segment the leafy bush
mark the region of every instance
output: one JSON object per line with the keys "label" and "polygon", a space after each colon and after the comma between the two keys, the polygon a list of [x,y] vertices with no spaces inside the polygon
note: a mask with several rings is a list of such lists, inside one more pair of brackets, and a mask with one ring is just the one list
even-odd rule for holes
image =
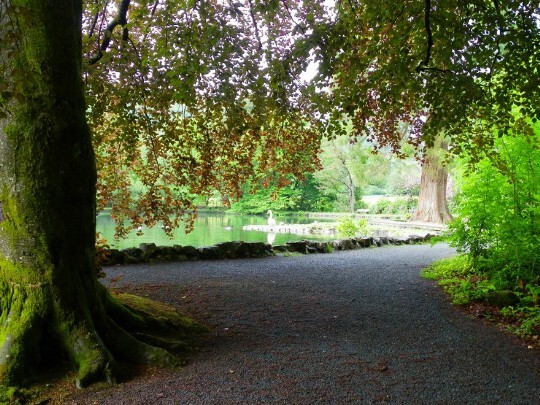
{"label": "leafy bush", "polygon": [[[480,274],[472,265],[469,255],[461,255],[443,259],[436,262],[422,271],[422,277],[438,281],[439,285],[448,293],[455,305],[464,305],[474,302],[484,301],[490,292],[496,290],[496,286],[489,277],[488,273]],[[540,308],[537,303],[538,297],[538,288],[528,288],[527,291],[519,293],[521,300],[517,306],[510,306],[499,309],[490,307],[491,314],[508,324],[510,331],[522,337],[528,337],[540,334]]]}
{"label": "leafy bush", "polygon": [[422,271],[422,277],[430,279],[437,280],[441,286],[450,296],[454,304],[459,305],[464,305],[470,302],[483,300],[486,296],[488,292],[495,290],[493,283],[484,275],[479,275],[472,267],[467,255],[463,255],[440,260],[434,263],[430,266]]}
{"label": "leafy bush", "polygon": [[391,214],[392,212],[392,202],[389,200],[385,199],[381,199],[378,201],[370,207],[370,213],[377,214]]}
{"label": "leafy bush", "polygon": [[383,214],[404,215],[411,214],[415,210],[417,206],[418,200],[414,198],[399,198],[393,201],[386,199],[381,199],[376,203],[370,207],[370,213],[377,214]]}
{"label": "leafy bush", "polygon": [[498,288],[516,289],[520,285],[527,284],[538,285],[540,269],[540,177],[540,137],[538,133],[532,138],[524,136],[504,137],[497,139],[498,155],[481,160],[473,169],[463,162],[456,179],[461,191],[456,196],[457,217],[450,225],[450,241],[458,250],[469,254],[473,268],[480,272],[486,272]]}
{"label": "leafy bush", "polygon": [[[540,333],[540,310],[539,305],[540,284],[540,174],[540,127],[538,123],[527,135],[512,134],[499,137],[494,141],[494,153],[482,159],[471,158],[474,164],[462,158],[455,177],[459,190],[455,198],[456,219],[449,226],[449,240],[465,257],[436,264],[425,272],[426,276],[437,279],[455,303],[462,304],[481,299],[493,290],[511,290],[519,299],[517,305],[500,309],[499,314],[511,319],[511,330],[520,335],[531,335]],[[467,267],[457,260],[467,260]]]}
{"label": "leafy bush", "polygon": [[525,307],[520,307],[516,308],[512,307],[501,308],[501,314],[511,320],[516,324],[509,327],[512,332],[520,336],[534,336],[540,334],[540,307],[536,306],[529,306]]}
{"label": "leafy bush", "polygon": [[350,217],[342,217],[338,219],[337,232],[348,238],[355,237],[357,233],[361,233],[365,235],[367,234],[369,230],[366,218],[364,219],[356,220]]}

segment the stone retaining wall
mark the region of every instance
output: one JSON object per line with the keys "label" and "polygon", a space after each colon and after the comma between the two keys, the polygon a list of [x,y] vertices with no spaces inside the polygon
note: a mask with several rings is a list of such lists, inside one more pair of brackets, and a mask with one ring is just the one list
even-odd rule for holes
{"label": "stone retaining wall", "polygon": [[404,238],[383,237],[355,238],[330,241],[320,241],[304,240],[288,242],[283,245],[274,246],[261,242],[224,242],[213,246],[197,248],[190,246],[157,246],[153,243],[143,243],[137,248],[129,248],[121,250],[115,249],[109,249],[101,265],[106,266],[125,264],[133,264],[172,261],[207,260],[245,258],[272,256],[277,254],[298,253],[304,254],[321,253],[330,253],[337,250],[348,250],[387,245],[413,244],[426,242],[434,236],[429,234],[424,237],[418,236],[411,236]]}

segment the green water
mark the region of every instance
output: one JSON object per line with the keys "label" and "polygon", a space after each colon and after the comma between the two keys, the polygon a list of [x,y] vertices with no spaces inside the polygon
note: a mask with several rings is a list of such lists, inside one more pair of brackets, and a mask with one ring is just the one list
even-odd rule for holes
{"label": "green water", "polygon": [[[180,245],[185,246],[189,245],[197,247],[208,246],[227,241],[262,242],[278,245],[283,244],[288,241],[306,239],[306,235],[282,234],[269,234],[257,231],[244,231],[241,227],[248,225],[267,224],[267,218],[263,216],[254,216],[218,213],[201,213],[196,220],[194,230],[186,235],[183,228],[174,231],[172,240],[165,234],[160,226],[143,229],[143,235],[138,236],[135,231],[131,232],[126,239],[114,240],[114,222],[108,214],[104,213],[97,216],[97,230],[108,242],[111,247],[121,249],[131,247],[138,247],[140,243],[153,243],[164,246]],[[300,224],[315,222],[312,219],[296,215],[280,215],[275,218],[279,222]],[[309,235],[309,239],[332,239],[328,236],[319,235]],[[325,220],[317,219],[320,223]]]}

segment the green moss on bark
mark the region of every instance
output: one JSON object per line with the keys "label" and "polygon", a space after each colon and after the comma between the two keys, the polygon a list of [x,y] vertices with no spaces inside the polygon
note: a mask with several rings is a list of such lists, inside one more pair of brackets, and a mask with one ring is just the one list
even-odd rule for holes
{"label": "green moss on bark", "polygon": [[[39,355],[52,350],[68,361],[78,371],[76,384],[81,387],[99,380],[116,381],[122,374],[116,359],[147,364],[177,365],[183,362],[164,349],[148,343],[147,335],[165,328],[172,336],[187,337],[195,324],[161,307],[131,297],[129,307],[112,297],[96,279],[95,247],[96,171],[90,131],[86,123],[84,98],[81,76],[81,0],[59,0],[54,2],[38,0],[13,0],[1,11],[9,13],[10,21],[17,21],[17,44],[11,48],[9,68],[3,73],[17,94],[7,102],[8,118],[0,120],[0,201],[2,209],[0,224],[0,383],[6,386],[27,384],[44,363]],[[0,41],[3,45],[13,37],[9,24],[0,24]],[[144,332],[142,340],[135,337]]]}
{"label": "green moss on bark", "polygon": [[156,327],[163,330],[171,329],[178,329],[190,336],[196,336],[199,334],[208,332],[207,328],[194,321],[190,318],[182,315],[176,309],[165,304],[142,297],[130,294],[122,293],[117,293],[112,296],[117,300],[119,304],[141,317],[149,328]]}

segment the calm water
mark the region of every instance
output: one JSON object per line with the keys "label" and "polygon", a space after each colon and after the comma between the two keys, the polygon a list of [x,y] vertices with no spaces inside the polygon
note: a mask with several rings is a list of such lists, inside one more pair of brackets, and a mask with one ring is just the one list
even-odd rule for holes
{"label": "calm water", "polygon": [[[160,227],[149,228],[143,229],[143,235],[137,236],[135,230],[125,239],[114,241],[114,222],[108,214],[100,214],[97,218],[97,229],[112,247],[120,249],[131,247],[138,247],[140,243],[156,243],[156,245],[171,246],[176,244],[185,246],[189,245],[197,247],[208,246],[227,241],[263,242],[272,243],[271,239],[274,235],[273,245],[283,244],[288,241],[306,239],[306,235],[280,234],[270,235],[264,232],[252,231],[243,231],[242,226],[247,225],[267,224],[267,218],[263,216],[255,216],[215,213],[201,213],[196,220],[194,229],[190,234],[185,234],[183,227],[175,230],[172,239],[167,236]],[[314,219],[290,215],[280,215],[276,217],[277,222],[294,223],[301,224],[314,222]],[[330,237],[321,235],[309,235],[309,239],[331,239]],[[317,219],[320,223],[325,220]]]}

